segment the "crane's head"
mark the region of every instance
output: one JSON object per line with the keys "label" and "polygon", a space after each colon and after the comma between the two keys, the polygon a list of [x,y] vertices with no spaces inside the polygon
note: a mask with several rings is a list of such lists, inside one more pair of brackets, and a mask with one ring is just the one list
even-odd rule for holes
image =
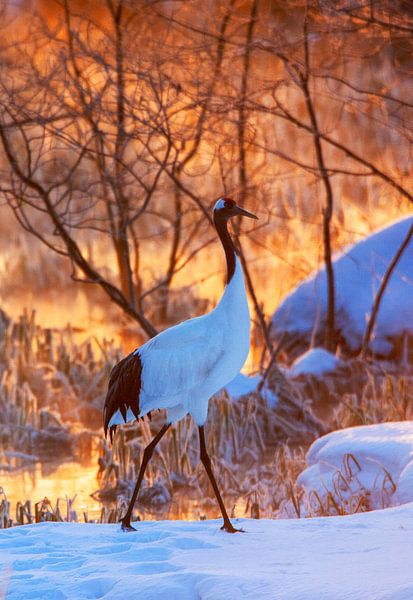
{"label": "crane's head", "polygon": [[255,219],[259,219],[255,215],[238,206],[234,200],[230,198],[226,197],[219,198],[214,207],[214,217],[218,217],[228,219],[232,217],[239,216],[244,216]]}

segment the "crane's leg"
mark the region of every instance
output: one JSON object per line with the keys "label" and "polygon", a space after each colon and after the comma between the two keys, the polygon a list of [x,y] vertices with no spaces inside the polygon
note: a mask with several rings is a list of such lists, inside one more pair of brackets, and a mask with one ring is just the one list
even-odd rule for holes
{"label": "crane's leg", "polygon": [[224,523],[221,529],[222,529],[230,533],[234,533],[242,530],[237,529],[233,527],[227,513],[214,476],[211,465],[211,461],[206,449],[204,430],[204,426],[199,426],[200,451],[200,455],[201,459],[213,488],[216,497],[224,520]]}
{"label": "crane's leg", "polygon": [[132,526],[130,521],[132,516],[133,509],[147,465],[152,456],[155,447],[169,428],[172,423],[166,423],[161,429],[151,442],[145,449],[137,480],[129,506],[125,515],[120,521],[122,530],[125,531],[135,531],[135,528]]}

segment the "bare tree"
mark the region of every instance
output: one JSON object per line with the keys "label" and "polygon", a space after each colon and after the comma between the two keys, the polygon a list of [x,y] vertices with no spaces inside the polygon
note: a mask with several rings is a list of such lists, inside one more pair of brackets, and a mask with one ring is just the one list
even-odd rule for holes
{"label": "bare tree", "polygon": [[[73,280],[98,284],[123,311],[139,323],[146,335],[157,333],[153,322],[162,323],[167,317],[168,291],[177,272],[185,267],[209,241],[202,234],[198,249],[186,242],[194,239],[207,212],[203,200],[184,183],[185,170],[197,160],[207,126],[208,111],[223,60],[224,43],[219,40],[215,50],[208,45],[200,61],[210,56],[214,67],[211,75],[205,72],[205,83],[192,73],[176,69],[180,57],[173,54],[174,36],[166,32],[164,53],[160,51],[141,22],[142,12],[123,0],[107,0],[104,24],[86,12],[75,12],[67,0],[63,0],[59,26],[51,27],[39,17],[31,23],[32,39],[9,51],[20,71],[8,74],[1,82],[1,110],[0,133],[4,156],[1,191],[21,225],[53,251],[68,258],[73,266]],[[164,263],[151,268],[152,275],[144,282],[141,247],[142,238],[149,244],[161,236],[170,243],[170,250],[162,253]],[[85,252],[85,240],[93,236],[95,251],[109,255],[105,247],[105,239],[111,243],[116,261],[116,282],[105,266]],[[224,35],[230,16],[231,4],[222,18],[221,30]]]}
{"label": "bare tree", "polygon": [[[369,216],[371,228],[383,222],[391,206],[403,207],[413,200],[413,190],[405,174],[412,135],[412,104],[409,95],[409,60],[402,48],[411,48],[411,14],[401,5],[382,0],[346,9],[332,2],[316,3],[309,0],[270,4],[256,0],[203,3],[131,3],[127,0],[105,0],[96,15],[62,0],[52,23],[35,14],[11,44],[2,43],[0,84],[1,160],[1,192],[22,226],[52,251],[67,257],[73,265],[73,279],[95,283],[150,336],[167,319],[178,316],[170,309],[178,274],[186,271],[188,284],[195,282],[193,263],[215,239],[209,230],[211,202],[222,192],[238,194],[239,201],[259,203],[262,220],[239,244],[249,291],[264,341],[273,355],[265,305],[274,308],[275,285],[282,295],[317,265],[320,245],[328,277],[326,322],[318,340],[333,351],[340,337],[336,319],[332,249],[354,240],[357,230],[351,210]],[[270,285],[260,269],[264,261],[273,266]],[[383,86],[383,77],[398,82],[391,91]],[[319,200],[316,185],[323,191]]]}

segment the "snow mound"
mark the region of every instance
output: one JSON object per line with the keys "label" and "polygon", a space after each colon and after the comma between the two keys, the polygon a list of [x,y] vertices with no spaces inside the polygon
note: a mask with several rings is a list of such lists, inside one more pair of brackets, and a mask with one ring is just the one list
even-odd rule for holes
{"label": "snow mound", "polygon": [[247,532],[233,535],[220,531],[221,521],[188,522],[172,521],[137,523],[138,532],[122,533],[118,525],[51,523],[23,526],[0,531],[0,596],[12,600],[31,598],[38,600],[92,599],[119,600],[134,598],[141,600],[240,600],[325,600],[350,598],[354,600],[405,600],[413,598],[413,575],[411,567],[411,542],[413,530],[413,505],[351,516],[295,520],[242,520],[238,522]]}
{"label": "snow mound", "polygon": [[315,376],[321,376],[327,373],[331,373],[332,372],[342,365],[342,361],[337,357],[323,348],[314,348],[309,350],[295,360],[290,369],[289,375],[296,376],[303,374],[311,374]]}
{"label": "snow mound", "polygon": [[350,508],[350,504],[362,497],[367,498],[368,504],[365,508],[377,509],[387,506],[394,506],[413,501],[413,422],[394,422],[348,428],[330,433],[316,440],[311,446],[306,456],[308,467],[298,477],[297,482],[303,486],[308,495],[315,490],[325,506],[329,492],[341,504]]}
{"label": "snow mound", "polygon": [[244,395],[254,392],[257,388],[260,382],[260,376],[248,376],[244,374],[240,373],[229,383],[225,387],[230,397],[236,400],[237,399]]}
{"label": "snow mound", "polygon": [[[371,312],[373,302],[383,276],[388,266],[406,235],[413,221],[413,217],[409,217],[395,223],[384,229],[373,234],[351,247],[335,258],[334,265],[336,292],[336,327],[340,334],[344,351],[350,354],[356,353],[360,348],[368,317]],[[327,290],[326,272],[324,267],[311,276],[288,295],[273,315],[272,334],[276,341],[283,340],[283,348],[292,359],[309,347],[313,338],[319,345],[322,341],[325,329]],[[391,356],[395,351],[395,340],[403,336],[404,332],[413,333],[413,240],[405,250],[390,280],[377,317],[375,332],[371,342],[371,348],[374,353],[383,357]]]}

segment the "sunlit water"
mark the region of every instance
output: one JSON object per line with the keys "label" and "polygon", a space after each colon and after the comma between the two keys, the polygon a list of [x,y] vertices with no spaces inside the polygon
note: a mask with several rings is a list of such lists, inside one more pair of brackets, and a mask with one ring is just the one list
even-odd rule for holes
{"label": "sunlit water", "polygon": [[119,321],[108,317],[107,306],[102,302],[93,302],[83,290],[79,289],[75,293],[68,294],[50,291],[46,294],[34,296],[29,293],[22,298],[14,296],[4,297],[0,295],[1,307],[12,320],[16,322],[25,309],[30,314],[34,310],[36,314],[36,322],[44,328],[49,328],[57,330],[65,328],[69,323],[74,331],[75,338],[78,343],[95,338],[100,340],[104,338],[113,339],[119,344],[124,340],[119,327]]}
{"label": "sunlit water", "polygon": [[[86,465],[75,462],[58,463],[48,462],[35,464],[11,471],[0,471],[0,484],[8,500],[11,504],[11,517],[15,520],[15,511],[17,502],[31,501],[33,515],[35,504],[47,497],[54,508],[58,499],[61,514],[66,517],[66,499],[75,499],[73,507],[79,521],[83,521],[85,516],[90,520],[99,520],[103,504],[90,496],[100,488],[97,479],[97,463]],[[147,507],[137,503],[135,511],[143,520],[170,519],[199,520],[205,518],[217,518],[221,515],[215,500],[202,495],[198,490],[182,489],[174,492],[171,502],[155,509]],[[235,516],[244,516],[245,503],[242,499],[224,498],[230,513],[235,508]],[[104,503],[107,508],[115,507],[114,503]]]}
{"label": "sunlit water", "polygon": [[65,499],[77,497],[73,507],[82,521],[84,512],[91,519],[99,518],[101,508],[100,504],[89,495],[99,489],[96,477],[97,469],[96,464],[87,466],[82,465],[76,462],[67,462],[63,463],[35,463],[29,467],[20,468],[9,472],[5,471],[0,471],[0,484],[10,502],[13,511],[17,502],[24,502],[30,498],[33,514],[35,504],[47,497],[54,507],[58,498],[62,500],[60,507],[62,513],[66,511]]}

